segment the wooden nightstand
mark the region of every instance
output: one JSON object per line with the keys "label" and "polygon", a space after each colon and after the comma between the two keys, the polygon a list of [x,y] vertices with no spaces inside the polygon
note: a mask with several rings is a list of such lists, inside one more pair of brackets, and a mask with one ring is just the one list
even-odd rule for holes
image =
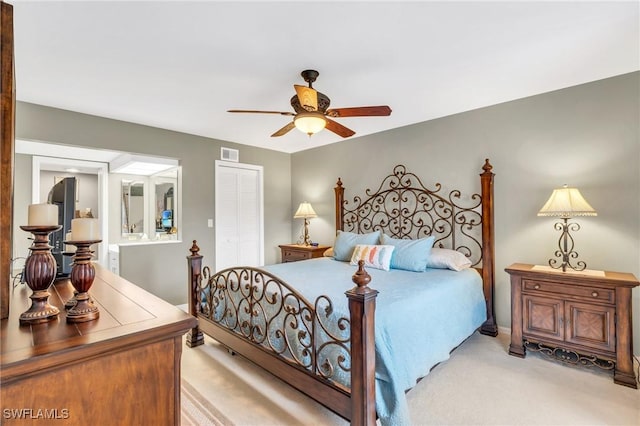
{"label": "wooden nightstand", "polygon": [[288,262],[292,262],[309,259],[322,257],[323,253],[331,246],[320,245],[316,246],[309,246],[294,244],[279,245],[281,252],[281,258],[283,263]]}
{"label": "wooden nightstand", "polygon": [[505,269],[511,276],[511,342],[508,354],[525,358],[527,348],[572,364],[594,365],[604,369],[614,369],[614,382],[637,389],[637,381],[633,370],[632,315],[632,289],[640,284],[633,274],[603,271],[563,272],[546,267],[526,264],[514,264]]}

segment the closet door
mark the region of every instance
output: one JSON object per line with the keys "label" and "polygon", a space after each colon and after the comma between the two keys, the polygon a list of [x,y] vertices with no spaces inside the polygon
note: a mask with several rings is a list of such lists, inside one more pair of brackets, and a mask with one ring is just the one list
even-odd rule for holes
{"label": "closet door", "polygon": [[260,266],[264,263],[263,240],[263,168],[259,166],[221,161],[216,161],[215,168],[215,203],[216,271],[235,266]]}

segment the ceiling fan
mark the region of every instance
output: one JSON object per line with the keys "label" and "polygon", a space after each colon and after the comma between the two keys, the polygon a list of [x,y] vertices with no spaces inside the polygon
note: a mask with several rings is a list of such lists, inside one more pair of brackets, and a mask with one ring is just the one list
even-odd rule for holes
{"label": "ceiling fan", "polygon": [[309,86],[295,85],[296,94],[289,100],[295,112],[248,110],[227,110],[232,113],[256,113],[285,115],[294,117],[292,121],[271,135],[273,137],[282,136],[295,127],[311,136],[325,128],[344,138],[354,135],[354,131],[336,122],[332,118],[371,116],[389,116],[391,112],[390,106],[369,106],[329,109],[330,99],[324,94],[315,90],[312,85],[320,73],[314,70],[305,70],[300,74]]}

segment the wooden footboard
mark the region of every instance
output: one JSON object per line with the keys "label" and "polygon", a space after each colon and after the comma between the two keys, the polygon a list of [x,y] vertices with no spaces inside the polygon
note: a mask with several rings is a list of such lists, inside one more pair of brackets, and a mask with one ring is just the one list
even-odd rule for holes
{"label": "wooden footboard", "polygon": [[346,292],[349,302],[349,318],[336,317],[331,301],[324,295],[311,303],[290,286],[273,275],[261,269],[248,267],[230,268],[211,275],[208,267],[202,268],[202,256],[194,239],[188,262],[190,288],[189,301],[189,312],[198,318],[199,325],[191,330],[187,339],[187,345],[193,347],[203,343],[203,332],[222,344],[252,361],[348,420],[355,425],[375,425],[375,358],[374,337],[375,299],[378,292],[367,287],[370,280],[362,261],[352,279],[357,286]]}

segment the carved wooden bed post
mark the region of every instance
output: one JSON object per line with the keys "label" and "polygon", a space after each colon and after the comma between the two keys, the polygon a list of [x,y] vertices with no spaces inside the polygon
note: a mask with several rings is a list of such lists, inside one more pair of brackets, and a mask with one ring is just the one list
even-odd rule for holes
{"label": "carved wooden bed post", "polygon": [[343,230],[343,215],[344,209],[343,211],[344,201],[344,189],[343,184],[340,177],[339,177],[334,189],[335,193],[335,202],[336,210],[335,208],[336,220],[336,230]]}
{"label": "carved wooden bed post", "polygon": [[[375,425],[376,421],[375,398],[375,308],[378,291],[372,289],[367,286],[372,279],[364,269],[364,261],[360,260],[358,264],[358,269],[351,279],[358,286],[346,292],[349,302],[351,330],[350,329],[351,359],[351,425]],[[335,187],[336,225],[336,230],[344,230],[344,189],[342,181],[339,177]]]}
{"label": "carved wooden bed post", "polygon": [[[198,300],[200,292],[198,290],[202,267],[202,260],[203,256],[199,254],[199,248],[194,239],[190,249],[191,255],[187,256],[188,264],[188,282],[190,283],[191,289],[189,292],[189,314],[193,316],[197,319],[198,304]],[[197,323],[196,326],[188,332],[186,343],[188,347],[195,347],[203,344],[204,342],[203,334]]]}
{"label": "carved wooden bed post", "polygon": [[350,335],[351,347],[351,425],[376,425],[375,397],[375,302],[378,292],[366,286],[372,279],[364,269],[364,260],[359,260],[358,269],[351,279],[358,286],[346,292],[349,302],[351,329]]}
{"label": "carved wooden bed post", "polygon": [[494,250],[494,215],[493,192],[493,181],[494,173],[490,170],[494,167],[489,163],[489,159],[485,159],[485,163],[483,167],[484,172],[480,174],[481,178],[482,214],[482,274],[485,298],[487,309],[487,320],[481,325],[480,332],[483,334],[495,337],[498,333],[495,317],[494,298],[494,271],[495,267]]}

